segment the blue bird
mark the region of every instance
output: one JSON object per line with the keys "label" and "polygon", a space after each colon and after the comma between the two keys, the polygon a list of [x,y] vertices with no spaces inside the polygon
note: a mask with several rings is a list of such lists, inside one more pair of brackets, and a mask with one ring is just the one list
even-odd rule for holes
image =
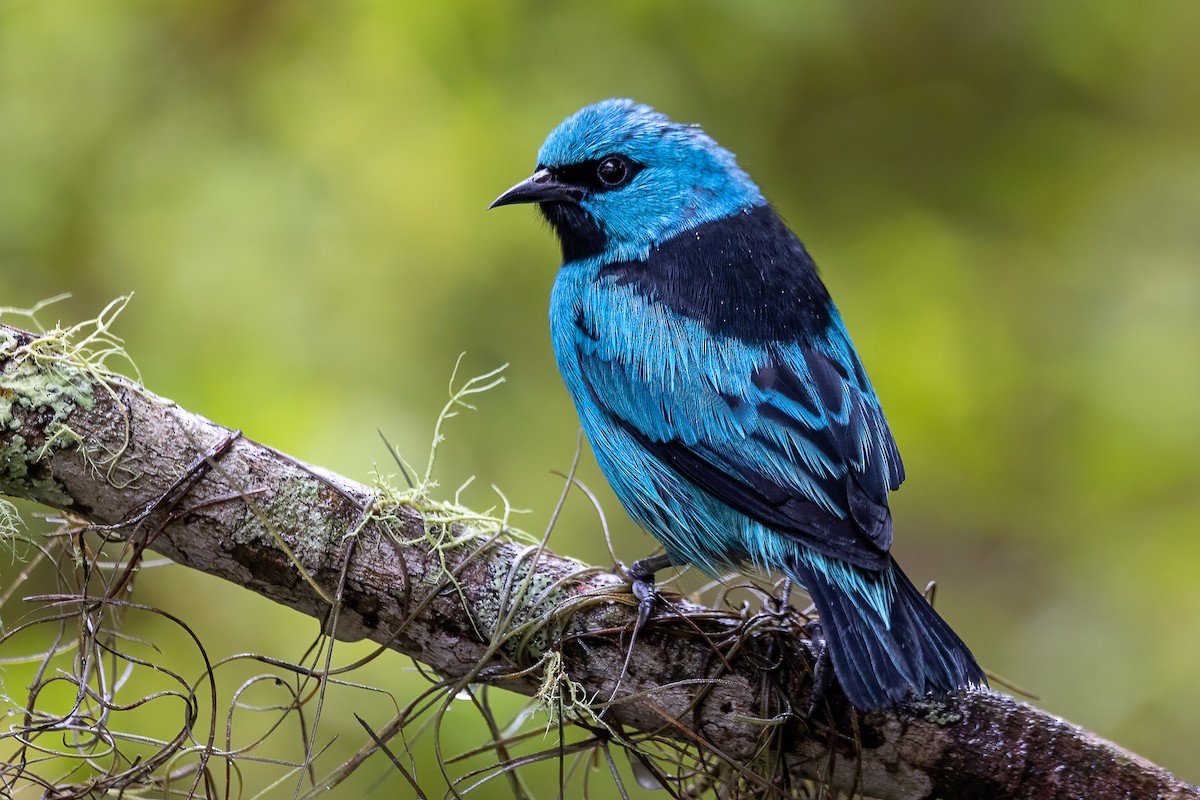
{"label": "blue bird", "polygon": [[653,573],[672,564],[689,563],[714,576],[732,566],[777,569],[806,589],[815,604],[834,673],[850,701],[862,711],[895,705],[911,693],[942,696],[961,687],[986,686],[986,678],[966,646],[926,601],[888,553],[894,534],[887,496],[904,480],[903,467],[883,411],[841,319],[808,253],[729,152],[700,130],[626,99],[611,99],[583,108],[558,125],[540,148],[536,172],[491,204],[537,203],[559,239],[563,256],[551,296],[550,321],[555,358],[602,471],[631,517],[664,545],[666,555],[636,561],[629,570],[643,623],[654,607]]}

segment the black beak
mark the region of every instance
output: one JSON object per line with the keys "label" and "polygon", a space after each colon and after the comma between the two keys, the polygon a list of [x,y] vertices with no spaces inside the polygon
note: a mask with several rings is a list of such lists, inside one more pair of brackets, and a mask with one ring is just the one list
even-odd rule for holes
{"label": "black beak", "polygon": [[489,209],[511,204],[528,203],[561,202],[577,203],[583,196],[583,191],[577,186],[561,182],[547,169],[540,169],[531,176],[510,188],[490,204]]}

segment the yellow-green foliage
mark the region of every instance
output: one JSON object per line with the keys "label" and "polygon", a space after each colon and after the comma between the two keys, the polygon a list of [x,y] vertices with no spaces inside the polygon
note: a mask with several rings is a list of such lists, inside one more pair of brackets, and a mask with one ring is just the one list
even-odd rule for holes
{"label": "yellow-green foliage", "polygon": [[[85,320],[112,297],[137,291],[120,327],[152,390],[286,452],[363,480],[385,459],[376,428],[406,453],[424,452],[448,367],[463,350],[471,375],[509,361],[508,382],[478,414],[460,416],[437,464],[447,488],[478,475],[459,497],[466,508],[504,507],[487,487],[499,484],[529,530],[544,530],[573,451],[578,424],[550,354],[544,309],[560,254],[535,213],[488,214],[486,204],[533,168],[539,141],[567,113],[606,96],[629,95],[704,127],[734,152],[814,253],[884,404],[909,474],[894,500],[897,557],[916,582],[939,579],[938,607],[986,665],[1034,692],[1044,705],[1200,782],[1195,739],[1200,637],[1180,634],[1200,613],[1195,567],[1200,557],[1200,136],[1200,3],[1122,0],[845,2],[532,3],[278,2],[61,3],[14,0],[0,6],[0,304],[23,305],[70,290],[60,316]],[[190,592],[189,622],[232,651],[283,648],[312,630],[246,594],[177,575],[140,584],[148,603]],[[611,560],[591,505],[572,495],[549,544],[596,565]],[[626,520],[586,452],[577,471],[608,511],[616,554],[627,562],[649,553],[653,543]],[[463,750],[486,736],[477,725],[460,725]],[[0,587],[15,572],[0,558]],[[554,774],[535,793],[553,797]]]}

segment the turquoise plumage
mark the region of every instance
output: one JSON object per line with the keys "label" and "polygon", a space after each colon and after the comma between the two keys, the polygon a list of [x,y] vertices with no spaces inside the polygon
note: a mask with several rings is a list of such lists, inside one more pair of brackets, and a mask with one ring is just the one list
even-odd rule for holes
{"label": "turquoise plumage", "polygon": [[[671,563],[690,563],[711,574],[746,565],[781,571],[805,587],[817,607],[835,673],[850,700],[862,710],[892,705],[914,692],[940,694],[986,682],[970,652],[909,581],[889,554],[893,530],[886,497],[904,480],[903,466],[880,405],[842,321],[800,240],[785,226],[731,154],[694,126],[681,125],[630,100],[610,100],[584,108],[557,126],[540,150],[537,173],[501,196],[494,205],[536,201],[561,241],[564,258],[551,295],[550,326],[557,362],[601,468],[632,518],[662,542]],[[633,572],[639,580],[650,577],[663,561],[642,561]]]}

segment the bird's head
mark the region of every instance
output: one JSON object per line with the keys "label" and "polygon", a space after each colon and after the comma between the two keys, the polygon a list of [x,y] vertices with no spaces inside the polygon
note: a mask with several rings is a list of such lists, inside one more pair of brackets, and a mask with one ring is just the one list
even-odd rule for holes
{"label": "bird's head", "polygon": [[649,107],[626,99],[609,99],[581,109],[554,129],[539,150],[537,172],[498,197],[491,207],[519,203],[536,203],[559,237],[565,263],[599,255],[607,262],[644,258],[652,247],[690,228],[765,203],[759,189],[738,166],[734,157],[696,126],[676,123]]}

